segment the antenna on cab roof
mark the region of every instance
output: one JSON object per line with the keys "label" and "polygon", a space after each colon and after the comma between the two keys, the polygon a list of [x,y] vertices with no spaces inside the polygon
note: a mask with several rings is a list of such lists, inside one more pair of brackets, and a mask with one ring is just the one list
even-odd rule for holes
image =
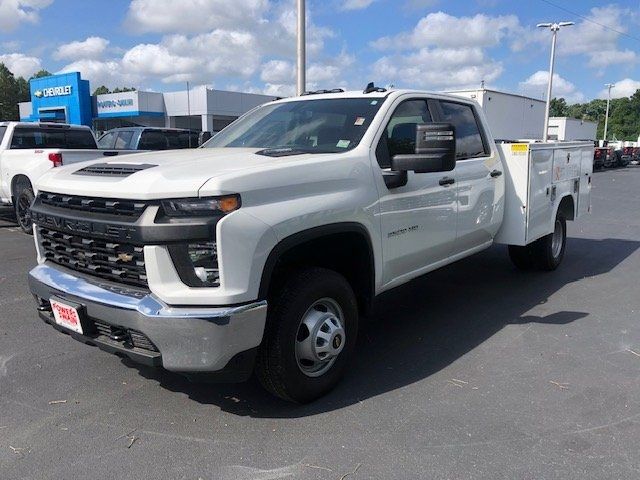
{"label": "antenna on cab roof", "polygon": [[375,87],[374,82],[370,82],[367,86],[365,90],[363,92],[364,94],[368,94],[376,92],[385,92],[388,90],[387,89],[380,87]]}

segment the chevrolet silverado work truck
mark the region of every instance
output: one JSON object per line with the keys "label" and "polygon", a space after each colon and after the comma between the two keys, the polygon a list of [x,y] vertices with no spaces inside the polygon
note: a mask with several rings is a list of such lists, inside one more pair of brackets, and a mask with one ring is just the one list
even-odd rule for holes
{"label": "chevrolet silverado work truck", "polygon": [[448,95],[370,87],[363,92],[324,91],[269,103],[250,111],[197,150],[153,152],[53,169],[40,179],[32,208],[38,263],[28,277],[41,319],[76,339],[139,362],[181,373],[193,379],[245,380],[254,372],[267,390],[284,399],[307,403],[329,391],[342,377],[356,343],[360,319],[366,317],[379,294],[498,243],[508,244],[511,258],[519,268],[553,270],[562,262],[566,243],[566,222],[590,210],[593,143],[495,142],[481,110],[474,101]]}
{"label": "chevrolet silverado work truck", "polygon": [[98,150],[96,140],[91,130],[86,126],[55,123],[15,122],[0,122],[0,204],[14,205],[17,223],[25,233],[31,233],[33,228],[29,208],[34,198],[33,185],[42,174],[52,168],[94,159],[119,155],[120,151],[110,151]]}

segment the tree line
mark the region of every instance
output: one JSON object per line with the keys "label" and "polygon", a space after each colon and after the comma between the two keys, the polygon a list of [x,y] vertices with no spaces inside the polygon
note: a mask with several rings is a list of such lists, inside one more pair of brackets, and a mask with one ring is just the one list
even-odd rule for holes
{"label": "tree line", "polygon": [[[16,77],[8,68],[4,63],[0,63],[0,121],[15,120],[20,120],[18,103],[31,101],[30,96],[29,80],[49,76],[53,74],[48,71],[43,69],[33,74],[28,80],[22,77]],[[117,93],[131,91],[135,91],[135,88],[129,87],[122,87],[111,90],[102,84],[94,91],[93,95],[112,93]]]}
{"label": "tree line", "polygon": [[[630,97],[625,97],[611,100],[607,136],[609,140],[614,139],[628,141],[637,141],[640,134],[640,90],[638,90]],[[554,98],[551,102],[550,116],[568,117],[598,122],[597,138],[603,139],[607,100],[596,99],[586,103],[568,104],[564,98]]]}

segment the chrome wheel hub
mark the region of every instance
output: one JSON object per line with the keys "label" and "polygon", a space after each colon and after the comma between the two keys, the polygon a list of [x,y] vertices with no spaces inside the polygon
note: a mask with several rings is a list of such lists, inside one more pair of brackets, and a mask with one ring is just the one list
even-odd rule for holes
{"label": "chrome wheel hub", "polygon": [[298,366],[305,375],[312,377],[317,377],[322,375],[330,369],[343,349],[346,341],[343,312],[337,302],[329,298],[325,298],[315,302],[304,315],[299,326],[296,339],[295,352]]}
{"label": "chrome wheel hub", "polygon": [[553,234],[552,239],[552,254],[554,258],[558,258],[562,250],[563,236],[563,228],[562,223],[558,220],[556,220]]}

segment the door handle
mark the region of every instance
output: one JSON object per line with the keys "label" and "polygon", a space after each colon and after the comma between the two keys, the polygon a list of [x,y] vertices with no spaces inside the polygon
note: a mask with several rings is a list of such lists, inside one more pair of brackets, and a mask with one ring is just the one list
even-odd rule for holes
{"label": "door handle", "polygon": [[439,180],[439,185],[443,186],[447,186],[452,185],[455,183],[455,179],[451,177],[445,177]]}
{"label": "door handle", "polygon": [[496,178],[501,176],[503,172],[498,170],[492,170],[494,171],[490,172],[490,176],[493,178]]}

